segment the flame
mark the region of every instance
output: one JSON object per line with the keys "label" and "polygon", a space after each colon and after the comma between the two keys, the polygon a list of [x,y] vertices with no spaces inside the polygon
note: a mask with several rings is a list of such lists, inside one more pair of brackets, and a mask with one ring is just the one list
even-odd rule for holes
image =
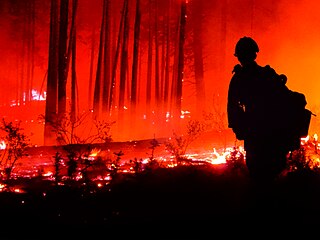
{"label": "flame", "polygon": [[53,176],[53,172],[49,171],[43,174],[42,175],[42,176],[47,177]]}
{"label": "flame", "polygon": [[98,155],[98,153],[102,150],[100,149],[94,148],[91,152],[89,156],[90,156],[94,157]]}
{"label": "flame", "polygon": [[0,150],[2,150],[6,149],[6,145],[5,141],[0,141]]}
{"label": "flame", "polygon": [[[241,146],[236,147],[229,147],[221,149],[213,147],[211,149],[195,153],[191,151],[191,152],[181,156],[181,162],[178,162],[172,154],[165,153],[160,156],[156,156],[151,160],[156,160],[159,164],[159,166],[167,168],[172,168],[176,167],[180,164],[205,165],[211,165],[228,164],[230,159],[237,161],[240,160],[242,164],[245,157],[245,149]],[[320,168],[320,155],[318,154],[320,145],[317,140],[318,138],[317,133],[312,136],[308,136],[304,138],[301,138],[301,147],[305,150],[305,154],[308,166],[313,169]],[[116,168],[117,167],[119,172],[126,173],[134,173],[135,169],[131,163],[115,166],[117,165],[112,165]],[[111,175],[106,173],[95,177],[91,180],[98,181],[97,184],[104,184],[112,180]],[[36,176],[37,172],[33,174],[31,170],[27,172],[26,170],[17,168],[15,173],[17,177],[21,176],[25,177]],[[102,149],[94,148],[90,153],[88,159],[93,160],[98,156]],[[141,164],[141,170],[145,169],[143,165],[150,163],[151,159],[149,158],[141,158],[137,164]],[[54,180],[53,171],[46,171],[41,175],[44,177],[49,177],[49,180]],[[84,177],[79,173],[74,180],[80,180]],[[5,185],[0,185],[0,191],[4,191]],[[302,154],[298,151],[294,151],[293,154]],[[124,163],[130,159],[122,159]],[[0,142],[0,146],[5,144],[4,142]],[[62,177],[62,181],[68,178]],[[18,192],[24,191],[20,189]]]}
{"label": "flame", "polygon": [[98,155],[101,151],[101,149],[93,148],[88,157],[88,160],[94,160]]}
{"label": "flame", "polygon": [[[46,99],[46,92],[41,93],[34,89],[33,88],[31,92],[32,96],[32,101],[45,101]],[[18,100],[11,100],[10,107],[20,106],[22,103],[23,106],[26,102],[26,95],[27,95],[24,91],[23,96],[22,102],[21,104],[20,100],[16,101]]]}

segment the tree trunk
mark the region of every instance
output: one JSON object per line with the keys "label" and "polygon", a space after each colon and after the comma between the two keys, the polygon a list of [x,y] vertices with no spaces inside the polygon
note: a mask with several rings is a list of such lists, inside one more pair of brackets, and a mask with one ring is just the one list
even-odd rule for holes
{"label": "tree trunk", "polygon": [[77,104],[77,93],[76,88],[77,90],[76,65],[76,39],[73,40],[72,49],[72,73],[71,92],[71,122],[74,123],[75,123],[77,114],[76,108]]}
{"label": "tree trunk", "polygon": [[170,115],[176,116],[177,113],[179,116],[180,118],[180,114],[178,111],[178,114],[176,108],[177,90],[177,77],[179,58],[179,39],[180,17],[177,24],[176,23],[176,28],[175,33],[177,33],[177,38],[178,40],[175,39],[174,43],[174,59],[172,71],[171,91],[170,104]]}
{"label": "tree trunk", "polygon": [[149,31],[148,50],[147,70],[147,75],[146,94],[146,113],[147,119],[150,118],[151,112],[151,100],[152,72],[152,64],[153,56],[152,58],[153,52],[153,37],[152,20],[152,0],[150,0],[149,3],[150,8],[149,9]]}
{"label": "tree trunk", "polygon": [[125,115],[125,96],[127,80],[128,64],[128,49],[129,33],[128,4],[128,0],[124,0],[124,10],[123,14],[124,14],[123,34],[123,38],[121,54],[120,76],[119,96],[118,115],[118,132],[119,136],[123,136],[124,131],[126,126],[124,121]]}
{"label": "tree trunk", "polygon": [[114,92],[115,90],[116,76],[118,60],[120,52],[121,40],[121,36],[125,18],[125,14],[124,14],[126,6],[126,5],[124,2],[119,28],[117,43],[117,46],[115,50],[115,56],[113,61],[111,77],[111,84],[109,98],[109,113],[111,116],[111,112],[113,103]]}
{"label": "tree trunk", "polygon": [[109,100],[109,96],[111,85],[110,73],[111,59],[110,55],[111,53],[110,46],[111,48],[110,39],[110,10],[110,2],[109,0],[105,0],[105,20],[106,18],[105,24],[105,28],[104,26],[105,31],[104,52],[104,74],[103,79],[102,100],[102,112],[104,113],[108,113]]}
{"label": "tree trunk", "polygon": [[92,93],[93,85],[93,76],[94,66],[95,48],[95,30],[96,29],[92,28],[91,43],[90,60],[89,80],[88,93],[88,108],[90,109],[93,107],[92,102],[93,98],[92,100],[93,91]]}
{"label": "tree trunk", "polygon": [[170,71],[170,29],[170,21],[171,5],[171,1],[169,1],[169,6],[167,14],[166,25],[166,32],[165,36],[166,42],[166,52],[165,61],[166,61],[165,65],[165,69],[164,92],[164,104],[163,102],[164,108],[164,109],[165,114],[168,110],[169,93]]}
{"label": "tree trunk", "polygon": [[76,79],[77,81],[76,74],[76,27],[75,23],[76,17],[76,12],[78,1],[79,0],[73,0],[73,12],[72,10],[73,16],[72,14],[71,40],[72,48],[71,46],[72,58],[72,70],[71,89],[71,122],[74,124],[76,120],[76,109],[77,103],[76,99],[77,97],[77,93],[76,88],[77,84]]}
{"label": "tree trunk", "polygon": [[185,35],[186,15],[186,0],[182,0],[181,5],[180,19],[179,28],[180,26],[179,33],[179,44],[178,48],[179,52],[178,63],[177,80],[176,97],[175,102],[176,100],[175,108],[176,112],[175,117],[176,115],[176,120],[179,121],[181,112],[182,102],[182,94],[183,80],[184,74],[183,76],[184,68],[184,51]]}
{"label": "tree trunk", "polygon": [[56,118],[57,109],[58,75],[58,39],[59,34],[58,30],[59,16],[58,10],[60,6],[56,0],[51,0],[50,21],[49,49],[48,69],[47,82],[47,91],[45,113],[45,118],[44,141],[44,145],[52,145],[56,144],[56,140],[52,132],[52,125]]}
{"label": "tree trunk", "polygon": [[136,13],[135,17],[134,36],[134,45],[133,54],[132,73],[131,96],[131,117],[132,115],[132,118],[136,111],[137,97],[137,84],[139,56],[140,27],[141,14],[140,11],[140,0],[136,0]]}
{"label": "tree trunk", "polygon": [[98,118],[100,114],[101,92],[101,81],[103,69],[102,62],[103,60],[105,35],[105,29],[106,15],[105,10],[106,10],[105,6],[106,2],[104,0],[103,5],[103,9],[101,26],[100,31],[100,37],[99,48],[97,65],[96,76],[94,90],[93,113],[94,112],[94,117]]}
{"label": "tree trunk", "polygon": [[68,29],[68,20],[69,4],[69,0],[61,0],[60,12],[59,41],[59,49],[58,53],[59,55],[58,72],[59,76],[58,83],[58,114],[59,118],[65,117],[64,116],[66,112],[66,95],[67,73],[67,64],[68,60],[67,55],[67,51]]}
{"label": "tree trunk", "polygon": [[35,38],[35,0],[31,0],[31,1],[26,2],[26,9],[27,19],[26,24],[27,24],[26,28],[27,32],[27,70],[27,75],[25,87],[25,98],[26,104],[30,102],[32,99],[33,80],[34,74],[34,60]]}
{"label": "tree trunk", "polygon": [[128,0],[125,0],[124,3],[125,5],[123,15],[124,13],[124,20],[123,39],[121,57],[120,79],[119,99],[119,112],[122,112],[124,109],[125,95],[127,74],[128,66],[127,67],[128,61],[128,37],[129,37],[128,33],[129,29],[128,22]]}
{"label": "tree trunk", "polygon": [[204,75],[203,58],[203,45],[202,40],[203,36],[202,33],[202,26],[203,18],[202,20],[203,7],[201,1],[194,1],[193,4],[193,41],[194,63],[194,69],[196,88],[196,115],[200,117],[205,109],[206,100],[205,91]]}
{"label": "tree trunk", "polygon": [[158,21],[158,5],[156,0],[155,9],[155,15],[154,13],[155,18],[154,22],[155,30],[154,34],[155,42],[155,103],[156,109],[155,107],[156,114],[157,116],[158,112],[158,109],[160,101],[160,80],[159,61],[159,46]]}

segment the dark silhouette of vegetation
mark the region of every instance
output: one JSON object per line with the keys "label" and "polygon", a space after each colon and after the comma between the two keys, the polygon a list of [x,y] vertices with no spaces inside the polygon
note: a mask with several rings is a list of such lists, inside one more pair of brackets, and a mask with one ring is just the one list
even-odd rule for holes
{"label": "dark silhouette of vegetation", "polygon": [[55,156],[54,154],[54,171],[55,169],[54,174],[55,184],[58,185],[61,180],[60,172],[61,168],[62,160],[63,160],[62,156],[59,152],[56,152]]}
{"label": "dark silhouette of vegetation", "polygon": [[180,164],[182,160],[186,160],[185,155],[187,150],[191,143],[195,141],[201,134],[204,130],[204,125],[198,120],[189,120],[187,126],[186,135],[178,136],[174,131],[173,136],[174,137],[165,143],[166,148],[175,158],[178,164]]}
{"label": "dark silhouette of vegetation", "polygon": [[227,148],[227,143],[225,131],[228,129],[227,117],[227,113],[225,110],[224,104],[222,102],[221,97],[215,94],[214,94],[212,98],[212,102],[210,111],[204,112],[203,111],[203,115],[204,127],[205,131],[216,131],[219,135],[219,139],[225,148]]}
{"label": "dark silhouette of vegetation", "polygon": [[[30,179],[24,179],[23,183],[28,191],[24,194],[19,194],[8,196],[0,192],[0,205],[4,218],[23,219],[21,223],[27,219],[29,223],[51,227],[54,223],[58,230],[66,227],[74,234],[79,234],[90,229],[91,235],[100,229],[112,229],[111,234],[126,227],[127,231],[143,225],[148,231],[165,223],[169,225],[176,223],[178,229],[181,223],[183,227],[188,226],[192,229],[207,229],[205,225],[211,226],[228,227],[239,226],[243,223],[252,225],[268,222],[268,227],[275,227],[293,224],[308,226],[303,220],[302,215],[312,219],[311,224],[319,224],[319,220],[314,216],[314,210],[319,210],[312,204],[312,211],[304,211],[305,206],[320,200],[320,193],[317,186],[320,176],[314,174],[317,170],[312,160],[315,153],[314,143],[311,141],[303,145],[303,149],[292,154],[292,158],[299,167],[291,170],[309,168],[303,175],[312,177],[299,178],[299,174],[288,177],[284,176],[276,181],[276,187],[270,191],[270,202],[264,200],[264,206],[258,200],[258,194],[255,189],[250,187],[244,163],[245,154],[240,147],[234,147],[226,157],[226,168],[210,164],[188,165],[180,165],[170,168],[158,167],[149,172],[141,159],[136,158],[130,161],[135,172],[131,173],[121,173],[123,151],[114,152],[116,159],[112,160],[107,156],[102,156],[92,159],[88,156],[83,155],[82,160],[75,158],[80,170],[84,170],[83,178],[76,181],[66,181],[57,188],[56,184],[42,179],[41,183]],[[102,171],[110,173],[112,177],[110,183],[98,186],[97,182],[90,181],[90,176],[86,170],[92,167],[96,167]],[[60,171],[63,164],[62,156],[58,153],[54,157],[57,163],[56,168],[57,179],[64,179],[66,172]],[[154,139],[150,142],[152,151],[149,159],[159,162],[154,154],[159,142]],[[3,199],[13,199],[8,203]],[[270,214],[274,217],[270,222]],[[83,184],[87,179],[89,184]],[[110,163],[111,168],[105,167]],[[20,211],[13,211],[19,207]],[[303,162],[308,162],[309,167]],[[129,233],[134,234],[134,230]]]}
{"label": "dark silhouette of vegetation", "polygon": [[245,154],[240,149],[240,148],[235,146],[232,150],[226,157],[226,163],[227,167],[230,171],[240,173],[238,172],[243,173],[246,171]]}
{"label": "dark silhouette of vegetation", "polygon": [[77,169],[78,164],[76,154],[74,151],[70,150],[68,152],[68,157],[67,155],[68,159],[67,164],[68,169],[67,174],[69,178],[69,179],[74,180],[75,180]]}
{"label": "dark silhouette of vegetation", "polygon": [[1,133],[2,131],[1,139],[5,144],[5,148],[1,152],[1,156],[0,163],[4,171],[3,178],[6,180],[7,184],[11,177],[12,172],[19,159],[26,155],[26,148],[30,145],[30,141],[28,137],[23,133],[23,129],[20,126],[20,122],[15,124],[12,122],[7,122],[3,117],[0,127]]}
{"label": "dark silhouette of vegetation", "polygon": [[125,154],[121,151],[117,152],[114,152],[114,155],[116,155],[116,159],[112,161],[110,172],[111,179],[113,180],[117,178],[119,169],[120,168],[120,164],[121,156],[122,156]]}
{"label": "dark silhouette of vegetation", "polygon": [[142,165],[143,159],[134,158],[133,160],[130,160],[130,164],[133,164],[133,169],[135,174],[137,175],[141,173],[141,171],[142,173],[144,169],[143,168],[143,163]]}
{"label": "dark silhouette of vegetation", "polygon": [[[113,140],[110,133],[111,128],[115,122],[101,121],[92,116],[92,111],[87,111],[89,112],[84,112],[74,119],[72,119],[71,113],[66,114],[61,117],[56,119],[49,124],[52,126],[52,132],[56,137],[57,141],[60,145],[75,144],[82,144],[103,143],[107,143]],[[41,114],[39,118],[44,118]]]}
{"label": "dark silhouette of vegetation", "polygon": [[149,147],[151,150],[151,154],[150,154],[148,163],[145,166],[145,170],[149,172],[150,172],[155,169],[156,169],[161,166],[160,165],[159,161],[155,158],[154,153],[155,153],[155,149],[160,146],[160,144],[154,137],[150,142],[151,146]]}

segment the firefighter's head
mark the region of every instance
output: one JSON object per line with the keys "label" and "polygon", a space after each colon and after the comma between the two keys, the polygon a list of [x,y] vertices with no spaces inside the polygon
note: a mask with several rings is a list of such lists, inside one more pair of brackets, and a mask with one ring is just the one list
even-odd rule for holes
{"label": "firefighter's head", "polygon": [[236,56],[240,62],[242,64],[243,64],[254,61],[256,58],[259,51],[259,49],[258,45],[252,38],[244,36],[245,37],[240,38],[235,47],[235,51],[234,56]]}

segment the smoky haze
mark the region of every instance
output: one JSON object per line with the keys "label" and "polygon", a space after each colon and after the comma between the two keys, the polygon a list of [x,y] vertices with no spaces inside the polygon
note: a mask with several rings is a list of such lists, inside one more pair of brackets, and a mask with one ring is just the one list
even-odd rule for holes
{"label": "smoky haze", "polygon": [[[318,68],[320,52],[320,31],[318,27],[320,20],[319,11],[320,1],[277,0],[226,0],[222,1],[194,0],[189,0],[187,7],[195,1],[200,1],[203,5],[203,19],[202,32],[205,90],[207,112],[212,111],[213,100],[219,96],[221,111],[226,111],[227,90],[233,67],[238,62],[234,55],[234,47],[239,38],[245,36],[252,36],[257,42],[260,49],[258,55],[257,62],[262,65],[269,65],[279,73],[287,74],[289,87],[306,95],[309,109],[316,113],[319,106],[318,93],[320,85]],[[26,69],[30,61],[26,49],[30,32],[25,24],[26,3],[31,1],[16,1],[2,0],[0,4],[0,55],[0,78],[1,88],[0,97],[1,115],[13,119],[19,119],[23,121],[25,129],[31,134],[33,143],[42,145],[43,139],[43,125],[37,123],[38,115],[44,114],[44,104],[37,103],[36,107],[31,109],[27,106],[9,108],[10,104],[19,102],[28,73]],[[90,72],[89,61],[92,35],[95,39],[95,60],[97,56],[102,9],[102,0],[80,0],[77,19],[77,70],[79,109],[86,109],[91,108],[92,104],[88,98],[88,81]],[[35,17],[34,59],[32,87],[40,93],[45,92],[47,75],[49,39],[50,0],[34,0],[36,8]],[[182,109],[193,113],[196,108],[195,102],[194,75],[193,68],[186,63],[183,90]],[[113,140],[121,140],[137,138],[153,138],[155,129],[142,129],[143,125],[138,127],[137,135],[119,136],[113,131]],[[192,38],[191,29],[188,24],[195,18],[197,13],[188,14],[186,32],[186,50],[189,46],[188,41]],[[130,37],[129,52],[132,53],[132,37],[134,17],[134,0],[130,8]],[[146,67],[147,61],[145,57],[141,62],[141,89],[145,88]],[[148,14],[148,1],[142,0],[142,21],[147,22]],[[119,20],[122,5],[122,1],[115,1],[114,11],[115,19]],[[147,54],[147,44],[141,41],[141,54]],[[146,38],[148,33],[146,28],[141,28],[141,38]],[[317,131],[317,122],[313,122],[313,132]],[[114,29],[118,28],[118,22],[114,22]],[[145,98],[145,93],[141,90],[141,98]],[[178,4],[180,0],[173,0],[173,4]],[[158,0],[160,6],[166,2]],[[171,132],[166,132],[167,137]],[[131,55],[128,61],[132,61]]]}

